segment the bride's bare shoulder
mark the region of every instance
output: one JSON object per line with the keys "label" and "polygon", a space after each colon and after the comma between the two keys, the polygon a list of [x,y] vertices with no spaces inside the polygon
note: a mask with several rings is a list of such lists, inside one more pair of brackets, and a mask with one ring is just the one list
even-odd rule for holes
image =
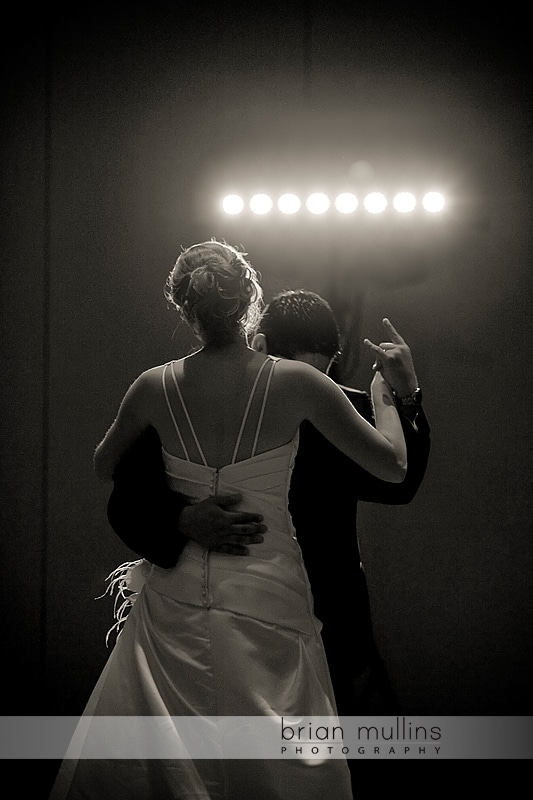
{"label": "bride's bare shoulder", "polygon": [[159,391],[161,387],[165,369],[169,367],[171,362],[166,363],[148,368],[140,373],[131,383],[126,393],[126,397],[131,400],[135,399],[138,401],[151,397],[155,391]]}
{"label": "bride's bare shoulder", "polygon": [[178,362],[169,361],[165,363],[148,368],[140,373],[135,381],[145,385],[152,385],[156,383],[160,384],[164,374],[167,370],[171,368],[173,364]]}

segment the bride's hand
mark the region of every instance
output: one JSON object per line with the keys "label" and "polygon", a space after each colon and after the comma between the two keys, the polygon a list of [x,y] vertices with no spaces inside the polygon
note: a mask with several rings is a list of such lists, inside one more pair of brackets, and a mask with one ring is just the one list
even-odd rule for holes
{"label": "bride's hand", "polygon": [[383,318],[384,333],[389,336],[389,341],[383,341],[378,345],[367,339],[363,340],[371,351],[375,360],[372,368],[375,373],[381,372],[397,396],[404,397],[412,394],[418,385],[417,377],[410,348],[402,337],[387,318]]}

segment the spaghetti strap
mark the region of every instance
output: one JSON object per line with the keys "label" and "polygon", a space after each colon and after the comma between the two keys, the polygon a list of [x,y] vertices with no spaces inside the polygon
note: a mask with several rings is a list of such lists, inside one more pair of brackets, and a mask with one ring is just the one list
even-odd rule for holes
{"label": "spaghetti strap", "polygon": [[253,445],[251,457],[255,456],[257,444],[259,436],[263,418],[264,412],[269,391],[272,377],[275,365],[278,359],[272,359],[272,365],[270,371],[268,375],[267,382],[264,393],[259,417],[256,431]]}
{"label": "spaghetti strap", "polygon": [[[258,371],[248,400],[237,439],[231,463],[235,464],[245,426],[247,421],[250,409],[260,377],[265,367],[269,361],[273,361],[274,359],[267,357]],[[254,442],[254,451],[255,449],[256,442]],[[263,402],[263,409],[264,407],[264,400]],[[262,411],[261,413],[261,420],[262,418]],[[269,383],[270,381],[270,375],[269,377]],[[256,435],[256,441],[257,439],[257,433]]]}
{"label": "spaghetti strap", "polygon": [[[208,467],[208,464],[201,447],[188,412],[180,389],[175,375],[174,366],[174,362],[171,362],[171,373],[176,390],[183,410],[195,443],[204,465]],[[182,441],[181,435],[179,440]]]}
{"label": "spaghetti strap", "polygon": [[[237,457],[257,389],[261,377],[266,367],[270,365],[262,398],[258,398],[261,405],[252,448],[252,457],[255,455],[266,404],[271,382],[274,365],[279,359],[271,356],[267,356],[258,370],[249,395],[230,464],[236,463]],[[191,462],[191,458],[172,407],[167,387],[166,378],[168,367],[170,372],[181,407],[202,462],[205,467],[209,466],[197,436],[190,416],[187,409],[175,372],[174,361],[165,364],[162,374],[162,384],[167,407],[186,460]]]}
{"label": "spaghetti strap", "polygon": [[187,461],[190,461],[190,457],[173,412],[168,395],[165,380],[166,373],[169,363],[167,363],[164,368],[162,374],[162,384],[165,397],[168,409],[181,445],[182,447]]}

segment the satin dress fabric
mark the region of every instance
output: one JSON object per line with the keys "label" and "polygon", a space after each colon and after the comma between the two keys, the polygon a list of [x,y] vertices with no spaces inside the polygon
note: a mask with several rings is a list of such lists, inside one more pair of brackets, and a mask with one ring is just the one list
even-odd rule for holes
{"label": "satin dress fabric", "polygon": [[[197,502],[217,492],[239,491],[244,498],[239,508],[261,513],[268,528],[263,543],[249,546],[249,554],[243,557],[205,550],[191,540],[174,568],[162,569],[142,560],[128,564],[122,576],[133,592],[127,615],[106,665],[89,700],[83,715],[131,717],[155,716],[169,721],[163,728],[170,754],[177,753],[177,758],[91,759],[70,758],[63,762],[50,800],[259,800],[322,800],[325,793],[338,800],[352,800],[348,767],[344,758],[261,758],[261,742],[257,743],[258,758],[226,758],[224,736],[216,744],[220,758],[188,759],[187,746],[170,717],[271,717],[273,724],[281,724],[281,718],[335,717],[337,712],[320,632],[321,624],[314,614],[311,590],[288,509],[288,490],[298,444],[298,433],[290,443],[217,469],[177,457],[162,450],[169,487]],[[90,727],[78,736],[90,736]]]}

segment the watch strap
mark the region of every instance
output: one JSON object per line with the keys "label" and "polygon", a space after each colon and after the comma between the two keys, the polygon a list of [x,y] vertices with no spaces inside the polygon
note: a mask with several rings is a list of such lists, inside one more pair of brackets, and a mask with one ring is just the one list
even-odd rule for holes
{"label": "watch strap", "polygon": [[411,394],[403,397],[399,397],[395,392],[395,398],[397,403],[402,407],[407,406],[420,406],[422,402],[422,390],[418,386]]}

